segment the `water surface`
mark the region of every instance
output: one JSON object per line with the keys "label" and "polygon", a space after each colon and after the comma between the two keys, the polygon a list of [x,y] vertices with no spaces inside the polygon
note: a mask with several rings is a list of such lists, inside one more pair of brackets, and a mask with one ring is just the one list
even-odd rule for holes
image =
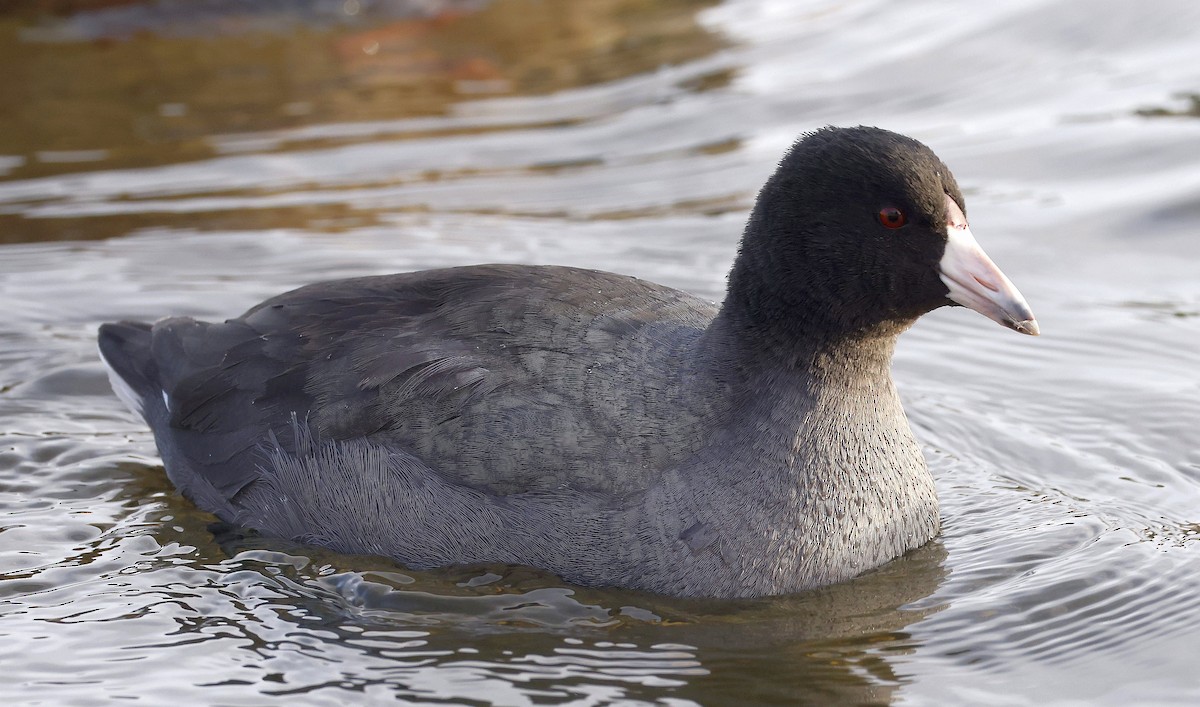
{"label": "water surface", "polygon": [[[0,659],[6,667],[5,695],[20,703],[87,704],[116,698],[238,705],[299,697],[313,704],[400,700],[420,704],[1192,704],[1200,700],[1200,326],[1200,119],[1200,6],[1188,1],[1018,0],[971,7],[949,2],[588,2],[264,3],[251,13],[236,3],[163,3],[83,2],[72,15],[0,14],[0,114],[0,419]],[[894,374],[939,486],[945,531],[931,544],[859,580],[803,595],[748,602],[682,601],[623,591],[579,589],[527,568],[475,567],[420,574],[378,558],[350,557],[246,535],[181,500],[163,476],[149,432],[111,395],[92,343],[100,321],[179,314],[222,319],[284,289],[314,280],[479,262],[563,263],[626,272],[719,299],[743,220],[756,190],[798,132],[827,124],[877,124],[927,141],[953,169],[967,194],[974,232],[1035,307],[1044,336],[1019,337],[964,309],[933,313],[902,338]]]}

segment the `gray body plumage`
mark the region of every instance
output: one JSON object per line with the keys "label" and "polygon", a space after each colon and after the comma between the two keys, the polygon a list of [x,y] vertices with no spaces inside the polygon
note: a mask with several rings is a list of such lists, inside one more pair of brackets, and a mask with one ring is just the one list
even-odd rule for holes
{"label": "gray body plumage", "polygon": [[933,486],[889,378],[889,340],[870,339],[848,349],[795,351],[768,365],[713,322],[715,307],[683,293],[630,278],[592,271],[552,267],[478,266],[313,285],[276,298],[223,325],[167,318],[149,330],[125,324],[123,346],[130,359],[157,360],[163,396],[145,392],[146,417],[155,431],[172,481],[205,508],[236,524],[344,551],[391,556],[415,568],[479,562],[510,562],[542,567],[578,584],[624,586],[680,595],[746,596],[790,592],[852,577],[930,539],[939,526]]}
{"label": "gray body plumage", "polygon": [[[386,555],[416,569],[488,561],[542,567],[573,583],[634,588],[676,595],[743,597],[792,592],[853,577],[931,539],[940,526],[934,486],[902,409],[888,369],[896,337],[922,313],[947,302],[935,268],[945,242],[903,247],[904,269],[869,249],[893,247],[866,234],[841,253],[831,243],[859,226],[815,195],[804,208],[775,208],[797,188],[789,156],[758,199],[720,308],[680,291],[625,276],[575,268],[489,265],[321,283],[280,295],[223,324],[174,317],[154,324],[122,323],[101,327],[100,350],[130,402],[152,427],[170,480],[198,505],[230,522],[347,552]],[[879,130],[881,149],[924,150],[878,191],[897,190],[944,167],[921,145]],[[865,262],[852,287],[838,279],[840,267],[857,258]],[[961,198],[947,170],[934,187],[939,198]],[[824,224],[813,236],[802,226]]]}

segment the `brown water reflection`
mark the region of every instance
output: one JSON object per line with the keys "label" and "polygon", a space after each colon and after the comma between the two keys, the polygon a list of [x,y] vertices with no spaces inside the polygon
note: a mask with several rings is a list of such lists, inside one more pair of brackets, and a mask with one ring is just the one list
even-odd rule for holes
{"label": "brown water reflection", "polygon": [[1149,117],[1200,117],[1200,93],[1186,93],[1175,96],[1177,103],[1183,103],[1182,107],[1162,107],[1142,108],[1137,111],[1138,115]]}
{"label": "brown water reflection", "polygon": [[[315,26],[329,3],[302,2],[287,10],[273,3],[276,13],[253,13],[254,25],[238,17],[248,6],[230,1],[215,4],[222,20],[196,36],[161,33],[193,20],[184,4],[171,14],[145,1],[141,25],[101,28],[79,41],[63,24],[80,21],[78,14],[39,16],[20,4],[0,6],[0,134],[0,152],[11,164],[2,178],[26,178],[79,171],[169,164],[216,156],[215,135],[274,130],[313,124],[443,115],[454,102],[483,95],[535,95],[617,79],[704,56],[722,46],[722,40],[696,23],[694,11],[715,4],[715,0],[581,0],[577,1],[497,0],[490,2],[392,3],[412,16],[399,19],[375,17],[376,25]],[[194,14],[212,13],[214,3],[194,3]],[[138,7],[137,3],[91,3],[96,13],[104,6]],[[42,3],[52,9],[77,8],[81,3]],[[358,3],[346,2],[344,12],[357,14]],[[230,31],[249,24],[250,31]]]}

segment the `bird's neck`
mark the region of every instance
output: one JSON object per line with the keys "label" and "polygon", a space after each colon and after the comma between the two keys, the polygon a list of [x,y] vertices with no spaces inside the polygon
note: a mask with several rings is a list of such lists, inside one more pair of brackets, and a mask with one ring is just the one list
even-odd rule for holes
{"label": "bird's neck", "polygon": [[[896,335],[784,337],[779,330],[741,317],[727,306],[706,331],[713,377],[722,380],[728,399],[724,421],[708,442],[710,451],[676,477],[671,492],[685,499],[678,513],[685,528],[721,528],[712,546],[738,548],[737,556],[721,558],[747,577],[760,577],[759,593],[781,593],[846,579],[922,543],[938,531],[936,495],[918,444],[911,433],[889,371]],[[804,569],[810,565],[824,568],[816,579]]]}
{"label": "bird's neck", "polygon": [[760,261],[766,256],[758,249],[744,246],[730,271],[726,297],[719,317],[728,327],[748,334],[753,338],[766,338],[777,344],[807,346],[860,346],[865,343],[879,345],[891,341],[915,323],[918,314],[900,315],[865,295],[838,288],[817,276],[806,278],[780,277],[772,263]]}
{"label": "bird's neck", "polygon": [[851,455],[870,454],[894,445],[897,438],[912,439],[891,375],[891,360],[900,327],[833,332],[801,314],[787,319],[761,317],[761,308],[749,312],[741,302],[729,298],[697,346],[705,354],[705,379],[717,382],[721,389],[713,393],[725,396],[725,420],[721,426],[731,445],[741,438],[753,438],[755,459],[729,465],[731,469],[744,469],[747,462],[756,466],[760,482],[780,492],[822,481],[812,477],[837,473],[815,450],[836,449]]}
{"label": "bird's neck", "polygon": [[878,380],[890,380],[890,364],[897,337],[914,322],[908,321],[855,319],[840,313],[838,303],[826,301],[817,293],[796,289],[782,298],[775,286],[765,282],[750,268],[739,268],[741,257],[731,275],[728,293],[720,311],[705,333],[702,346],[714,355],[718,364],[727,371],[739,371],[743,382],[787,376],[800,376],[804,381],[840,387]]}

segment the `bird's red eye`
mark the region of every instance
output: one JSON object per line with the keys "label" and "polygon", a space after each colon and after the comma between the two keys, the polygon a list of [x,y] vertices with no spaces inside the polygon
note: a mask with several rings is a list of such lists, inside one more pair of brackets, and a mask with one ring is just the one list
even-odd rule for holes
{"label": "bird's red eye", "polygon": [[899,228],[905,225],[907,219],[903,211],[895,207],[884,207],[879,212],[878,216],[882,225],[888,228],[893,229]]}

